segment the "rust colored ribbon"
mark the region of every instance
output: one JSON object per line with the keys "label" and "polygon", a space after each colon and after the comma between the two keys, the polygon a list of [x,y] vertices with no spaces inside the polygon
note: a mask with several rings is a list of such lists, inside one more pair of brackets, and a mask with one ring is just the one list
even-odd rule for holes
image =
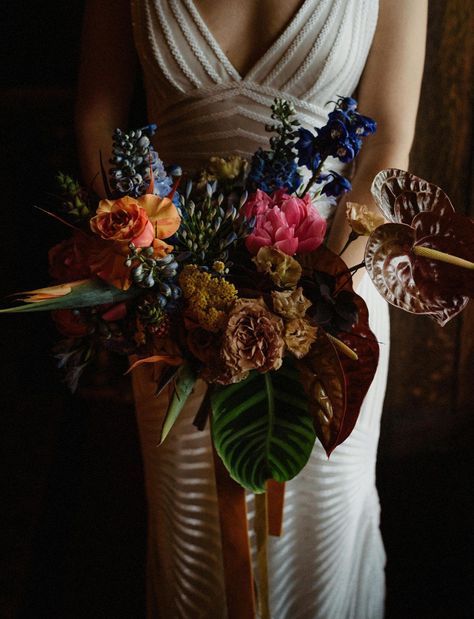
{"label": "rust colored ribbon", "polygon": [[257,554],[258,578],[257,593],[258,591],[258,608],[261,619],[270,619],[269,595],[268,578],[268,560],[267,556],[268,536],[268,498],[267,493],[255,495],[255,520],[254,525],[256,538]]}
{"label": "rust colored ribbon", "polygon": [[214,463],[222,545],[224,575],[228,615],[228,619],[255,619],[255,600],[251,559],[248,534],[245,490],[230,477],[217,453],[214,449]]}
{"label": "rust colored ribbon", "polygon": [[283,510],[284,502],[285,482],[281,483],[273,480],[267,480],[267,501],[268,523],[268,530],[270,535],[279,537],[282,533]]}
{"label": "rust colored ribbon", "polygon": [[266,493],[255,495],[255,519],[254,526],[256,538],[258,575],[258,608],[261,619],[270,619],[268,568],[268,535],[276,536],[280,536],[282,531],[282,524],[285,484],[277,482],[273,480],[268,480],[266,484]]}

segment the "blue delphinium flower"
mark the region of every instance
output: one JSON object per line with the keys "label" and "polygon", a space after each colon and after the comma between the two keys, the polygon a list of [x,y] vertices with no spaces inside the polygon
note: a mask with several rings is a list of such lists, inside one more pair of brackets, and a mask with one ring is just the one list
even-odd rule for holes
{"label": "blue delphinium flower", "polygon": [[270,140],[271,149],[267,151],[260,149],[252,157],[248,181],[248,189],[252,191],[259,189],[267,193],[271,193],[279,189],[284,188],[291,193],[296,191],[301,183],[301,177],[298,171],[298,165],[295,160],[294,149],[297,133],[296,128],[300,123],[293,118],[295,113],[294,106],[290,102],[280,99],[276,99],[272,106],[272,118],[278,122],[266,127],[267,131],[277,133]]}
{"label": "blue delphinium flower", "polygon": [[343,176],[333,171],[328,171],[330,172],[318,176],[317,183],[325,183],[321,190],[321,193],[327,196],[332,196],[337,197],[343,193],[351,190],[351,184],[349,180]]}
{"label": "blue delphinium flower", "polygon": [[374,132],[376,128],[375,121],[357,112],[357,103],[354,98],[347,97],[338,99],[335,109],[328,115],[328,122],[321,128],[315,130],[317,134],[301,127],[298,132],[299,138],[295,144],[298,155],[298,161],[299,165],[305,166],[316,175],[327,157],[334,157],[345,163],[352,161],[357,155],[362,145],[362,138]]}
{"label": "blue delphinium flower", "polygon": [[286,188],[290,193],[295,192],[301,183],[301,179],[298,173],[297,162],[293,159],[275,159],[272,152],[264,151],[260,149],[252,156],[250,171],[248,177],[248,182],[249,188],[253,190],[260,189],[269,194],[281,188]]}
{"label": "blue delphinium flower", "polygon": [[357,100],[351,97],[339,97],[338,102],[337,100],[337,105],[341,110],[350,112],[358,110],[357,109]]}
{"label": "blue delphinium flower", "polygon": [[315,144],[314,136],[311,131],[301,127],[298,132],[298,139],[295,144],[295,147],[298,153],[298,162],[300,166],[305,166],[309,169],[315,169],[321,164],[321,155]]}

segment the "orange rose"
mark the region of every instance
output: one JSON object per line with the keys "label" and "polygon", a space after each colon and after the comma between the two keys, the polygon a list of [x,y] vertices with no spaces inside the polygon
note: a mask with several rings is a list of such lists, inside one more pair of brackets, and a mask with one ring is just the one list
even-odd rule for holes
{"label": "orange rose", "polygon": [[[88,238],[88,263],[93,273],[118,288],[126,290],[131,286],[130,269],[124,264],[128,249],[128,245],[131,241],[138,247],[154,247],[154,258],[161,258],[172,251],[173,247],[163,240],[173,235],[179,227],[181,221],[177,210],[171,200],[150,194],[147,194],[136,199],[127,196],[117,200],[102,200],[99,204],[96,215],[90,220],[91,229],[101,238]],[[103,240],[111,242],[104,244]]]}
{"label": "orange rose", "polygon": [[153,227],[144,208],[142,208],[137,200],[127,196],[117,200],[102,200],[99,204],[96,215],[92,218],[90,223],[92,231],[99,235],[103,239],[113,241],[119,241],[133,242],[138,247],[142,247],[149,246],[153,240],[154,236],[154,232]]}
{"label": "orange rose", "polygon": [[169,198],[161,198],[158,196],[150,194],[146,194],[137,199],[139,204],[143,207],[147,214],[149,221],[152,223],[156,239],[166,239],[173,235],[178,230],[181,219],[175,206]]}
{"label": "orange rose", "polygon": [[76,233],[73,237],[63,241],[51,248],[48,253],[49,265],[49,270],[51,277],[59,282],[66,282],[83,279],[90,277],[90,271],[85,258],[81,250],[81,234]]}

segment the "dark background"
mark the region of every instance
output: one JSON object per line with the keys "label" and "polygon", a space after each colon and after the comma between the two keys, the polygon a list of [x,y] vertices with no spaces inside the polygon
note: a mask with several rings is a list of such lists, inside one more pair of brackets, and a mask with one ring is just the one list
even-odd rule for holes
{"label": "dark background", "polygon": [[[0,618],[144,618],[144,579],[146,516],[140,453],[128,381],[120,377],[121,364],[108,372],[104,363],[91,387],[72,398],[62,384],[51,354],[56,335],[48,315],[1,316],[2,349],[0,375],[2,501],[0,595]],[[392,342],[391,377],[383,416],[378,468],[378,483],[382,506],[382,529],[387,551],[387,619],[461,619],[474,613],[473,516],[473,434],[472,376],[474,365],[474,312],[472,306],[442,330],[426,318],[414,318],[397,311],[392,312]],[[0,42],[4,63],[0,93],[2,160],[0,296],[48,283],[46,252],[50,246],[65,237],[63,227],[31,207],[35,204],[48,207],[56,170],[77,173],[72,119],[83,1],[32,1],[2,3],[3,37]],[[444,187],[459,211],[473,215],[472,121],[474,8],[471,2],[431,2],[427,64],[410,170]],[[133,112],[139,120],[143,115],[139,94]]]}

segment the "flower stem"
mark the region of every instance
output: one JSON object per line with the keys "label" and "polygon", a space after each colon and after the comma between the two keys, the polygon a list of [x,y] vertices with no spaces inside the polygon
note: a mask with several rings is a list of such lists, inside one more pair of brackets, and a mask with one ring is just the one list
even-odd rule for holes
{"label": "flower stem", "polygon": [[352,229],[345,244],[341,250],[338,255],[341,256],[352,242],[357,239],[359,235],[353,230]]}
{"label": "flower stem", "polygon": [[456,266],[469,269],[474,271],[474,262],[472,262],[456,256],[430,248],[422,246],[413,246],[413,252],[418,256],[422,257],[429,258],[450,264]]}
{"label": "flower stem", "polygon": [[335,275],[343,278],[338,286],[335,290],[333,294],[335,295],[339,293],[341,289],[343,289],[346,284],[351,280],[352,276],[356,272],[361,268],[365,266],[365,262],[363,261],[350,268]]}
{"label": "flower stem", "polygon": [[322,169],[324,161],[321,161],[321,162],[316,169],[308,182],[301,195],[303,196],[308,193],[309,190],[313,185],[316,181]]}

